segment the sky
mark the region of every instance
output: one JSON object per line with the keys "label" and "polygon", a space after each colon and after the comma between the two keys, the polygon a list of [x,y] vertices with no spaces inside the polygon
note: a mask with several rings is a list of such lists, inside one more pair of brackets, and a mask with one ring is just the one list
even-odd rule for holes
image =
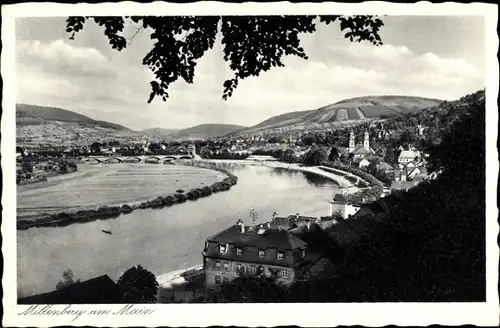
{"label": "sky", "polygon": [[[404,95],[454,100],[485,87],[485,51],[484,18],[476,16],[384,16],[380,34],[384,45],[376,47],[368,43],[352,43],[343,37],[338,24],[318,25],[316,33],[300,35],[301,42],[309,60],[287,55],[283,61],[286,67],[274,68],[255,77],[243,80],[228,101],[222,100],[223,82],[233,74],[222,57],[222,47],[219,36],[214,46],[198,61],[193,85],[180,80],[170,86],[170,98],[165,102],[157,98],[149,105],[151,74],[148,68],[142,65],[142,59],[152,46],[148,30],[140,30],[128,47],[120,52],[111,49],[101,28],[89,21],[73,41],[65,31],[65,17],[20,18],[16,19],[16,51],[17,103],[59,107],[98,119],[120,124],[136,130],[156,127],[178,129],[206,123],[219,123],[251,126],[275,115],[295,111],[315,109],[347,98],[372,95]],[[124,30],[124,36],[129,39],[136,31],[136,26],[130,25]]]}

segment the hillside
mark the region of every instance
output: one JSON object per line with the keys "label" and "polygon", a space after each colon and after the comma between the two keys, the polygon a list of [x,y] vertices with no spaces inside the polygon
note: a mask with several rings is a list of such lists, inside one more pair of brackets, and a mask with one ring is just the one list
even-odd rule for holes
{"label": "hillside", "polygon": [[107,141],[116,140],[120,142],[130,142],[143,140],[145,136],[121,125],[93,119],[66,109],[24,104],[16,104],[16,143],[28,146],[57,146],[88,145],[95,141]]}
{"label": "hillside", "polygon": [[179,131],[178,129],[174,129],[154,128],[148,128],[150,129],[146,129],[139,131],[139,132],[144,134],[154,139],[166,140],[169,139],[174,138]]}
{"label": "hillside", "polygon": [[243,129],[247,127],[238,125],[222,124],[203,124],[180,130],[173,136],[178,139],[204,139],[210,137],[218,137],[230,134]]}
{"label": "hillside", "polygon": [[239,133],[252,133],[273,130],[289,131],[309,129],[323,129],[346,123],[351,123],[364,120],[385,117],[396,116],[401,114],[418,112],[422,109],[439,105],[442,101],[437,99],[403,96],[369,96],[348,99],[313,110],[287,113],[272,117],[256,125],[238,132]]}
{"label": "hillside", "polygon": [[53,107],[49,107],[25,104],[16,104],[16,124],[21,125],[42,124],[48,121],[69,122],[91,125],[96,125],[101,127],[122,130],[130,130],[130,129],[121,125],[104,121],[96,120],[69,110]]}

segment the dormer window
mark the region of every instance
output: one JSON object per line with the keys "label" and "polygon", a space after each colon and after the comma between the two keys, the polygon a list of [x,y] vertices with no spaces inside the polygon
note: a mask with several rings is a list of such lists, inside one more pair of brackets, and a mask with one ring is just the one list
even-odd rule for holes
{"label": "dormer window", "polygon": [[209,242],[205,242],[205,245],[204,250],[207,251],[209,246]]}
{"label": "dormer window", "polygon": [[226,244],[221,244],[220,243],[219,248],[220,253],[224,253],[223,254],[227,253],[228,245]]}
{"label": "dormer window", "polygon": [[284,259],[284,253],[282,252],[278,252],[277,255],[278,260],[280,260]]}
{"label": "dormer window", "polygon": [[242,255],[243,251],[243,247],[238,247],[240,246],[236,247],[236,254],[240,256]]}
{"label": "dormer window", "polygon": [[261,258],[265,257],[265,250],[259,250],[258,253],[259,257]]}

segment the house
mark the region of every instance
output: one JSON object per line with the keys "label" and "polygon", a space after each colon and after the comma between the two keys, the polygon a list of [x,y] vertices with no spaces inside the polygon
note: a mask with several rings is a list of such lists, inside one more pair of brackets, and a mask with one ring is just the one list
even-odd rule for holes
{"label": "house", "polygon": [[365,158],[364,158],[359,162],[358,166],[359,164],[359,168],[365,168],[369,166],[370,165],[370,161],[369,161]]}
{"label": "house", "polygon": [[[242,275],[249,274],[262,274],[269,275],[273,274],[277,276],[277,282],[286,285],[292,284],[298,277],[302,276],[306,270],[323,256],[317,247],[310,247],[309,243],[297,236],[301,234],[295,234],[288,230],[271,228],[267,226],[247,226],[239,219],[236,224],[210,237],[206,241],[204,250],[202,251],[205,280],[205,286],[210,289],[218,289],[221,284],[231,281]],[[313,224],[309,223],[305,228],[310,229]]]}
{"label": "house", "polygon": [[416,168],[412,168],[411,171],[408,171],[407,180],[414,180],[414,178],[418,175],[420,175],[421,171],[418,167],[414,167]]}
{"label": "house", "polygon": [[361,208],[358,206],[350,203],[342,193],[337,193],[330,202],[329,209],[329,215],[332,216],[339,213],[342,218],[346,219],[355,214]]}
{"label": "house", "polygon": [[402,164],[405,164],[410,162],[417,161],[421,158],[421,155],[419,151],[409,150],[402,150],[398,158],[398,162]]}
{"label": "house", "polygon": [[387,175],[393,173],[394,171],[394,167],[389,164],[385,162],[380,162],[376,167],[378,171],[383,173]]}

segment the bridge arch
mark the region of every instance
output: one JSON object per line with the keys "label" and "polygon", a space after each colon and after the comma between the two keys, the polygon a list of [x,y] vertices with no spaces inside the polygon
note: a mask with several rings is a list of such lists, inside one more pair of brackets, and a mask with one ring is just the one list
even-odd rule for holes
{"label": "bridge arch", "polygon": [[129,156],[121,158],[121,161],[127,163],[138,163],[142,162],[142,158],[133,156]]}
{"label": "bridge arch", "polygon": [[94,157],[89,157],[91,158],[84,158],[82,159],[82,163],[89,164],[98,164],[102,163],[102,160]]}
{"label": "bridge arch", "polygon": [[102,163],[109,164],[123,163],[121,162],[123,161],[119,158],[115,157],[109,157],[111,158],[107,158],[102,161]]}

